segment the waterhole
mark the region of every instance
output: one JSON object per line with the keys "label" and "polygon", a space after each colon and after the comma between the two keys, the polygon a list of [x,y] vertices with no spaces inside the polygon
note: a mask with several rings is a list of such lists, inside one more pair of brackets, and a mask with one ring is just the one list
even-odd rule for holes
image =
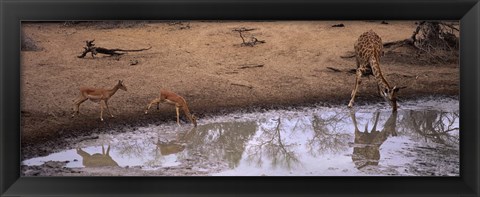
{"label": "waterhole", "polygon": [[[32,158],[22,161],[25,176],[35,175],[54,176],[83,175],[114,176],[129,175],[153,176],[171,175],[175,176],[196,175],[231,176],[459,176],[459,103],[458,99],[442,98],[405,101],[397,112],[392,112],[385,103],[373,105],[357,106],[353,109],[349,109],[345,106],[331,107],[314,107],[227,114],[222,116],[204,117],[198,121],[198,127],[194,128],[187,122],[178,127],[173,118],[171,122],[136,128],[128,132],[118,133],[114,131],[95,135],[88,139],[77,140],[73,139],[70,149],[56,152],[44,157]],[[48,168],[57,168],[65,170],[50,170],[47,174],[39,172]],[[51,163],[61,162],[57,167]]]}

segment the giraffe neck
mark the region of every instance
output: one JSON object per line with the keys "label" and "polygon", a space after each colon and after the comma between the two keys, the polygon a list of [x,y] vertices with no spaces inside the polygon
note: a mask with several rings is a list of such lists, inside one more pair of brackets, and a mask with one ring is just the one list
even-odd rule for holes
{"label": "giraffe neck", "polygon": [[378,60],[377,59],[379,58],[371,58],[370,61],[370,65],[372,68],[373,74],[377,83],[381,89],[386,89],[390,90],[391,88],[391,87],[387,81],[384,77],[381,71]]}

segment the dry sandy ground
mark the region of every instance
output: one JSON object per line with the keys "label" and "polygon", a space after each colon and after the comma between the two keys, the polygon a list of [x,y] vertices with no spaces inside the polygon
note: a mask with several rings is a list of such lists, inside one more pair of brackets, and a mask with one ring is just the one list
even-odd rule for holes
{"label": "dry sandy ground", "polygon": [[[416,26],[413,21],[389,21],[388,25],[375,21],[333,21],[227,22],[198,21],[178,23],[161,22],[111,26],[104,23],[84,23],[69,25],[62,23],[34,23],[22,24],[23,32],[43,50],[21,52],[21,131],[23,154],[27,154],[39,145],[56,146],[61,138],[84,135],[114,128],[175,120],[174,107],[163,105],[160,111],[154,109],[147,115],[142,114],[146,104],[158,94],[160,88],[168,88],[185,97],[191,109],[200,119],[207,114],[220,113],[243,109],[284,107],[322,103],[347,105],[354,82],[354,75],[344,72],[334,72],[326,67],[348,70],[356,67],[354,58],[343,58],[339,57],[353,52],[353,45],[360,34],[371,29],[378,33],[385,43],[409,38]],[[409,99],[432,95],[459,95],[459,66],[456,62],[445,64],[429,64],[406,48],[387,49],[381,65],[385,76],[391,84],[409,87],[400,91],[400,99]],[[104,114],[105,122],[99,121],[99,105],[88,101],[80,106],[81,115],[71,119],[72,102],[79,94],[79,87],[84,86],[112,88],[118,80],[123,80],[128,89],[127,93],[120,90],[110,100],[109,105],[116,117],[111,118]],[[126,54],[119,57],[112,57],[99,54],[94,60],[89,54],[84,58],[77,58],[83,50],[86,40],[94,39],[97,47],[132,49],[152,47],[150,50]],[[374,79],[365,78],[357,97],[356,104],[383,101],[378,96]],[[267,42],[253,47],[239,45],[242,41],[238,33],[231,30],[242,27],[257,29],[244,34]],[[247,65],[263,65],[262,67],[240,68]],[[331,27],[342,22],[346,27]],[[138,61],[137,65],[130,65],[130,61]]]}

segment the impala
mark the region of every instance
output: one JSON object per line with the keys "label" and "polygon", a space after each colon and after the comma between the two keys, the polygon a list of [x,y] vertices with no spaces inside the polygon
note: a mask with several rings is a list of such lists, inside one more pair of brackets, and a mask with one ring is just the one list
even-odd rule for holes
{"label": "impala", "polygon": [[102,153],[98,153],[90,154],[86,152],[80,148],[77,148],[77,154],[81,156],[83,161],[82,160],[82,164],[86,167],[99,167],[114,166],[118,166],[117,162],[109,155],[110,148],[110,144],[107,148],[107,150],[105,153],[105,149],[103,145],[102,146]]}
{"label": "impala", "polygon": [[79,113],[79,108],[80,104],[81,104],[87,100],[89,100],[99,104],[100,106],[100,118],[102,122],[103,120],[103,109],[102,100],[105,105],[107,109],[107,112],[111,115],[112,119],[114,117],[112,113],[111,113],[108,105],[108,101],[117,91],[119,89],[126,91],[127,91],[127,89],[122,80],[119,80],[117,84],[111,89],[96,88],[82,87],[80,89],[80,94],[78,98],[74,101],[74,112],[72,115],[72,117]]}
{"label": "impala", "polygon": [[159,104],[162,103],[167,103],[176,107],[177,123],[180,127],[179,118],[179,109],[181,108],[190,121],[194,124],[195,128],[197,126],[196,119],[196,117],[190,113],[188,106],[184,98],[173,92],[168,90],[162,89],[161,88],[159,97],[156,98],[151,101],[147,106],[144,114],[148,114],[148,111],[153,104],[157,104],[157,111],[159,108]]}

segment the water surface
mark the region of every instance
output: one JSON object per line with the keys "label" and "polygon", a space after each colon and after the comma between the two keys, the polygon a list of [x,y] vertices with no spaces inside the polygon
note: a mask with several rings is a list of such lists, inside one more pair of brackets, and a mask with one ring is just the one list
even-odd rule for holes
{"label": "water surface", "polygon": [[[397,112],[393,113],[383,104],[359,106],[352,110],[345,107],[314,107],[286,110],[276,110],[248,113],[236,113],[219,116],[202,118],[197,129],[187,124],[178,127],[173,120],[164,124],[141,127],[126,133],[97,134],[94,139],[80,141],[73,144],[71,149],[51,154],[45,157],[34,158],[23,161],[24,165],[40,165],[48,161],[68,161],[66,168],[96,169],[101,168],[108,170],[114,168],[127,169],[133,167],[146,171],[154,172],[168,169],[184,169],[208,175],[223,176],[387,176],[459,176],[459,101],[454,99],[429,99],[405,102]],[[180,172],[174,175],[185,175]]]}

